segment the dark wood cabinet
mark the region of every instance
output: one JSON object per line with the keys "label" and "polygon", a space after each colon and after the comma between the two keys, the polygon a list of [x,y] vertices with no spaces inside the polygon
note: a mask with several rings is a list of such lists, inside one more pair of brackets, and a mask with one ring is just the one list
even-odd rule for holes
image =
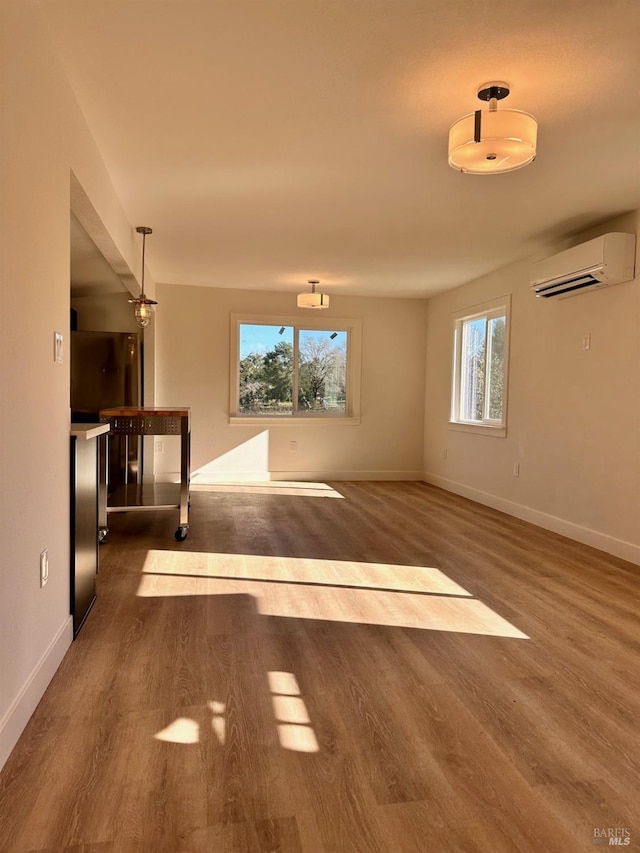
{"label": "dark wood cabinet", "polygon": [[70,610],[73,617],[74,639],[80,630],[95,601],[98,564],[98,437],[105,429],[103,425],[93,424],[71,424],[70,471]]}

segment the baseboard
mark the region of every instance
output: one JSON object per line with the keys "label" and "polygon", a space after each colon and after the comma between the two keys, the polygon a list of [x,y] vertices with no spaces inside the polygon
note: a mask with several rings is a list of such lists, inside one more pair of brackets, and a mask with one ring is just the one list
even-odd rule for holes
{"label": "baseboard", "polygon": [[426,482],[526,521],[579,542],[593,547],[633,563],[640,565],[640,546],[608,535],[526,506],[439,476],[425,472],[422,479]]}
{"label": "baseboard", "polygon": [[271,471],[271,480],[318,481],[409,481],[422,479],[422,473],[418,471],[406,470],[399,471],[387,470],[359,471],[339,470],[311,471]]}
{"label": "baseboard", "polygon": [[17,696],[0,722],[0,769],[4,766],[33,713],[64,657],[73,640],[73,621],[70,615],[60,628]]}
{"label": "baseboard", "polygon": [[[416,470],[388,471],[362,471],[334,470],[312,471],[273,470],[266,473],[262,471],[250,472],[244,471],[238,472],[228,471],[219,473],[193,474],[190,481],[195,485],[203,485],[232,482],[250,482],[287,481],[316,482],[329,480],[338,481],[408,481],[423,480],[423,472]],[[156,474],[155,483],[175,483],[180,482],[180,474],[175,471]]]}

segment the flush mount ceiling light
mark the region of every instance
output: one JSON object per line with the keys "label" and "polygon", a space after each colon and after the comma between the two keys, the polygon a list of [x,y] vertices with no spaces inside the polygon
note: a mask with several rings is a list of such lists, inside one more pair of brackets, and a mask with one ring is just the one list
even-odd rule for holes
{"label": "flush mount ceiling light", "polygon": [[509,95],[509,85],[502,82],[486,83],[478,90],[478,99],[489,103],[489,110],[480,109],[461,118],[452,125],[449,134],[448,161],[451,167],[462,172],[473,174],[492,174],[508,172],[521,168],[532,162],[536,157],[537,121],[530,114],[516,110],[497,110],[497,103]]}
{"label": "flush mount ceiling light", "polygon": [[327,294],[316,292],[316,285],[319,284],[319,280],[310,280],[308,282],[311,286],[311,293],[301,293],[297,295],[297,307],[302,308],[322,309],[329,308],[330,298]]}
{"label": "flush mount ceiling light", "polygon": [[152,229],[148,227],[140,226],[135,230],[143,235],[142,256],[141,291],[141,295],[137,298],[133,298],[128,300],[134,307],[134,316],[139,327],[146,328],[150,324],[153,314],[153,308],[158,302],[147,298],[144,292],[145,258],[145,248],[146,236],[152,233]]}

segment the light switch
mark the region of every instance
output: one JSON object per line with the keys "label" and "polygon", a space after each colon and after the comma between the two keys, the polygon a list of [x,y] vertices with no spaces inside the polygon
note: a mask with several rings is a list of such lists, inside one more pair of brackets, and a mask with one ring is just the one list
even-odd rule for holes
{"label": "light switch", "polygon": [[54,359],[55,363],[63,364],[63,337],[62,333],[54,332]]}

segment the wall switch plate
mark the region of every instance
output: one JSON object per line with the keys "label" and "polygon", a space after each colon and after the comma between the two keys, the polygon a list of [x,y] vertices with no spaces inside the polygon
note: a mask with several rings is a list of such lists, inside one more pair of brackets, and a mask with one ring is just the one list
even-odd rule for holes
{"label": "wall switch plate", "polygon": [[519,462],[515,462],[513,466],[513,476],[515,477],[519,477],[520,469]]}
{"label": "wall switch plate", "polygon": [[163,441],[156,441],[155,444],[155,451],[158,453],[163,453],[164,451],[164,445]]}
{"label": "wall switch plate", "polygon": [[54,359],[55,363],[63,364],[63,337],[62,333],[54,332]]}
{"label": "wall switch plate", "polygon": [[293,440],[294,441],[290,441],[290,450],[293,451],[297,451],[297,441]]}
{"label": "wall switch plate", "polygon": [[49,574],[48,555],[48,549],[46,549],[41,552],[40,557],[40,588],[44,587],[48,581]]}
{"label": "wall switch plate", "polygon": [[582,347],[583,351],[587,351],[590,350],[591,346],[591,333],[585,333],[583,337],[582,343]]}

